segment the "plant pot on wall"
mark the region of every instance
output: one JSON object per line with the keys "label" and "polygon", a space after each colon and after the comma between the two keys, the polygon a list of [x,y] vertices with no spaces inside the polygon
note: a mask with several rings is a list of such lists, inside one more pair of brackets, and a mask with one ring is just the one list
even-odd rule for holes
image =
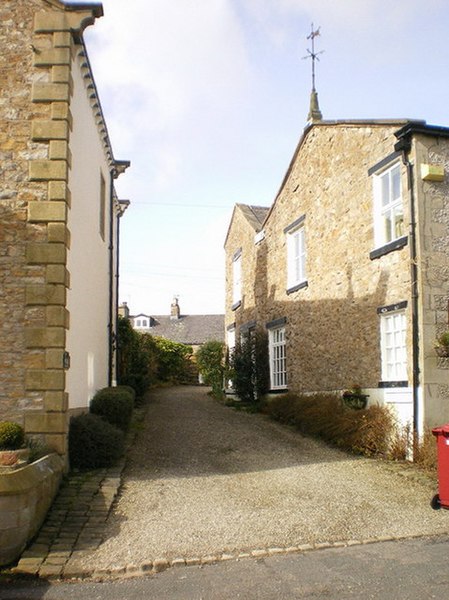
{"label": "plant pot on wall", "polygon": [[0,450],[0,467],[15,468],[19,468],[23,466],[28,463],[30,455],[30,448],[20,448],[22,449],[8,450]]}
{"label": "plant pot on wall", "polygon": [[368,395],[364,394],[359,394],[343,393],[343,400],[344,404],[350,408],[354,409],[359,410],[366,408],[367,404]]}

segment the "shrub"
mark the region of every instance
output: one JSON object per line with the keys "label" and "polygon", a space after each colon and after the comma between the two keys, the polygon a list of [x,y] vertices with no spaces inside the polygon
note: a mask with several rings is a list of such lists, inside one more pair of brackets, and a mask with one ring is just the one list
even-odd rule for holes
{"label": "shrub", "polygon": [[192,347],[181,343],[174,342],[164,338],[155,336],[153,339],[156,345],[158,364],[157,376],[160,381],[175,383],[179,383],[188,378],[188,371],[190,363],[190,358],[193,352]]}
{"label": "shrub", "polygon": [[87,413],[71,418],[69,430],[69,454],[70,464],[72,468],[83,469],[91,469],[107,467],[113,465],[122,455],[124,451],[124,435],[121,430],[107,422],[99,416]]}
{"label": "shrub", "polygon": [[266,332],[257,331],[252,334],[245,336],[242,341],[237,344],[230,359],[230,366],[232,370],[232,376],[233,386],[237,395],[241,401],[251,404],[256,404],[269,388],[268,340]]}
{"label": "shrub", "polygon": [[196,357],[199,370],[203,377],[205,383],[212,386],[212,393],[216,396],[220,396],[223,388],[224,366],[223,362],[224,354],[224,343],[220,341],[209,341],[202,345],[197,352]]}
{"label": "shrub", "polygon": [[118,327],[118,380],[121,385],[129,386],[134,389],[138,400],[143,396],[150,386],[152,381],[156,381],[157,363],[157,355],[156,346],[151,335],[141,333],[134,330],[129,320],[125,318],[119,318]]}
{"label": "shrub", "polygon": [[0,450],[13,450],[20,449],[24,444],[25,440],[25,436],[24,429],[17,423],[9,421],[2,421],[0,424]]}
{"label": "shrub", "polygon": [[388,453],[390,441],[394,431],[395,424],[393,416],[387,407],[377,406],[372,406],[366,409],[353,410],[343,405],[341,398],[337,394],[323,393],[324,394],[303,395],[285,394],[268,401],[264,411],[276,420],[293,425],[306,434],[318,437],[342,449],[369,456],[374,455],[384,455]]}
{"label": "shrub", "polygon": [[90,405],[90,412],[104,418],[106,421],[124,431],[128,429],[131,420],[134,402],[133,398],[129,390],[124,387],[120,386],[113,388],[104,388],[98,391],[93,398]]}

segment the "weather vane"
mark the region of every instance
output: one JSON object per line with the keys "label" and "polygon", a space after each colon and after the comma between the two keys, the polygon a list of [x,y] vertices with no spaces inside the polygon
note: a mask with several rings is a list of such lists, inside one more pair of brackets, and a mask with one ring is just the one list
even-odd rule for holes
{"label": "weather vane", "polygon": [[320,26],[315,31],[313,23],[311,25],[311,33],[306,39],[311,40],[312,50],[307,49],[308,55],[302,58],[305,59],[312,58],[312,90],[315,90],[315,61],[318,60],[319,62],[319,55],[325,51],[315,52],[315,45],[314,41],[316,37],[320,36]]}

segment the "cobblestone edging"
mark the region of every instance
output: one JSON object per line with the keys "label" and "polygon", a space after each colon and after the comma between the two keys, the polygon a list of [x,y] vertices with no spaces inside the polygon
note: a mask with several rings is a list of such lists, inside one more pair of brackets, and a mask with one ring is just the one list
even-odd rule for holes
{"label": "cobblestone edging", "polygon": [[[300,554],[329,549],[342,548],[376,543],[418,538],[423,536],[410,535],[399,537],[384,536],[362,540],[352,540],[333,542],[326,542],[285,547],[275,547],[264,549],[256,549],[243,552],[214,554],[201,557],[180,557],[172,559],[160,558],[144,562],[140,565],[132,564],[105,569],[85,568],[70,569],[70,564],[59,574],[46,575],[46,578],[58,578],[66,580],[87,579],[98,581],[156,575],[170,568],[174,568],[196,566],[200,567],[227,561],[237,561],[249,559],[262,559],[277,555]],[[39,572],[40,577],[44,576]]]}
{"label": "cobblestone edging", "polygon": [[99,470],[73,475],[64,483],[41,530],[33,543],[22,555],[17,565],[11,571],[18,574],[35,575],[44,578],[57,578],[70,575],[71,563],[78,557],[92,551],[103,542],[103,526],[107,519],[121,482],[121,473],[125,464],[123,460],[119,465],[113,468]]}

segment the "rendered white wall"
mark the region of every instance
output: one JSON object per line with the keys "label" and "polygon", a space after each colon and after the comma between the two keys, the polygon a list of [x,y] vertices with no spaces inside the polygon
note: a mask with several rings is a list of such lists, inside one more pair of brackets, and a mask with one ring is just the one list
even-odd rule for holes
{"label": "rendered white wall", "polygon": [[[110,175],[99,133],[82,76],[78,57],[72,66],[73,80],[73,97],[71,101],[71,109],[73,120],[73,130],[70,136],[70,146],[72,161],[69,177],[69,186],[71,193],[71,206],[68,218],[68,226],[71,233],[71,243],[68,255],[68,268],[70,276],[67,304],[70,315],[70,326],[67,336],[67,346],[71,359],[71,365],[67,373],[66,389],[69,393],[69,406],[70,410],[86,407],[96,390],[107,385],[108,367],[109,274],[109,256],[108,252],[109,220]],[[100,217],[101,173],[105,182],[105,239],[100,236]]]}

